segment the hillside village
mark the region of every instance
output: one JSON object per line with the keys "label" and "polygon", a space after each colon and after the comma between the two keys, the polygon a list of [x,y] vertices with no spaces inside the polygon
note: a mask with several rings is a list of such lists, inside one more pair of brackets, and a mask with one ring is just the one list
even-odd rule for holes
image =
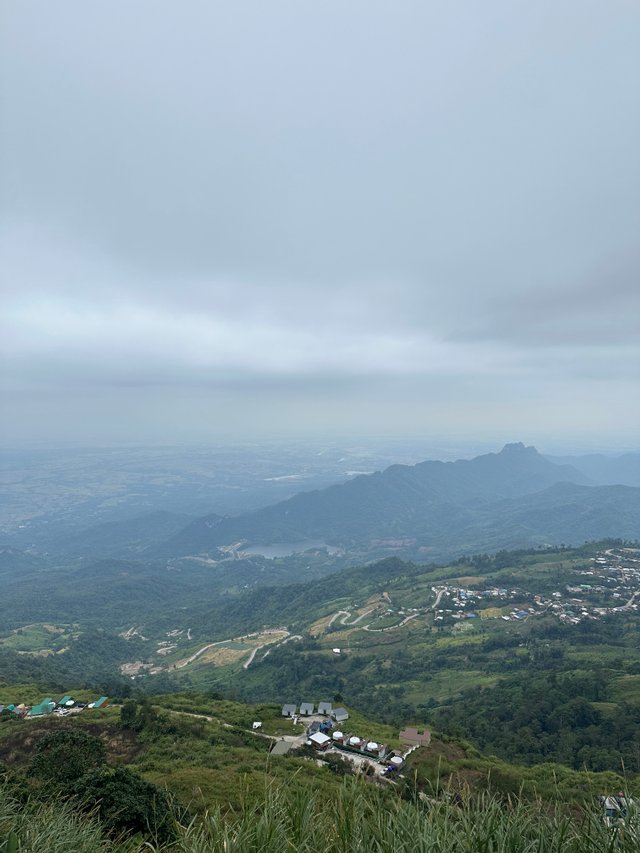
{"label": "hillside village", "polygon": [[[588,578],[589,582],[566,584],[563,590],[554,591],[550,594],[528,593],[521,589],[492,587],[477,589],[450,585],[436,586],[432,588],[438,603],[445,601],[452,606],[436,608],[434,622],[441,624],[451,620],[482,618],[499,618],[505,621],[521,621],[532,616],[551,615],[568,624],[576,624],[585,619],[600,619],[611,614],[638,610],[637,600],[640,596],[640,558],[637,549],[625,548],[618,551],[611,549],[591,558],[591,569],[574,569],[577,579]],[[513,607],[504,607],[505,601],[514,601]]]}
{"label": "hillside village", "polygon": [[[394,606],[395,594],[383,593],[381,598],[352,606],[359,615],[350,621],[351,610],[340,611],[321,627],[320,634],[329,630],[339,615],[338,625],[347,628],[358,626],[362,630],[373,633],[394,631],[415,620],[431,622],[436,630],[455,626],[457,622],[476,619],[516,622],[537,616],[551,615],[568,624],[576,624],[585,618],[600,619],[608,615],[638,610],[640,594],[640,550],[631,548],[607,550],[590,559],[590,568],[575,568],[571,571],[577,582],[560,584],[558,589],[548,592],[539,592],[517,586],[494,584],[482,586],[479,579],[465,585],[452,581],[434,585],[410,593],[416,606]],[[535,589],[536,580],[534,575],[528,579]],[[559,575],[566,576],[566,569],[560,569]],[[410,594],[404,589],[403,599]]]}

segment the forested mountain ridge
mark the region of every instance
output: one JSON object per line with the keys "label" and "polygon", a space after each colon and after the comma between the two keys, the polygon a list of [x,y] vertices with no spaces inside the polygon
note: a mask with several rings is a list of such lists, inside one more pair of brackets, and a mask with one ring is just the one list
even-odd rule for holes
{"label": "forested mountain ridge", "polygon": [[588,486],[565,482],[560,482],[542,491],[477,507],[473,513],[468,514],[466,523],[455,530],[446,526],[432,541],[444,549],[448,536],[455,535],[459,553],[470,553],[478,550],[491,551],[538,545],[569,543],[576,545],[593,538],[599,539],[612,538],[635,539],[640,535],[640,489],[626,486]]}
{"label": "forested mountain ridge", "polygon": [[[63,569],[112,558],[145,562],[159,571],[175,558],[205,558],[213,566],[244,558],[284,556],[296,550],[304,569],[312,562],[301,553],[327,544],[338,548],[327,556],[338,568],[395,554],[414,560],[446,560],[477,551],[529,547],[561,542],[576,544],[595,537],[634,538],[640,535],[635,519],[640,516],[638,493],[612,487],[621,484],[637,489],[638,453],[615,457],[596,455],[553,459],[517,442],[498,452],[452,462],[430,461],[411,464],[417,457],[398,454],[407,464],[393,464],[371,474],[347,468],[357,462],[354,454],[334,455],[323,469],[325,480],[303,476],[312,463],[296,454],[277,465],[273,453],[260,463],[254,454],[232,455],[214,478],[210,512],[203,516],[208,501],[200,492],[201,476],[169,479],[154,498],[131,472],[125,483],[116,478],[100,495],[77,506],[78,477],[71,482],[72,492],[42,515],[39,501],[27,502],[19,491],[14,491],[18,515],[0,534],[13,553],[0,560],[8,565],[7,583],[18,580],[14,570],[20,565],[20,579],[41,559],[43,570]],[[318,489],[288,494],[288,499],[269,503],[259,486],[263,479],[280,481],[282,471],[300,471],[285,480],[290,491],[293,482],[322,484]],[[186,499],[189,484],[198,497],[201,512],[193,512],[194,502]],[[384,466],[393,456],[376,455],[370,459]],[[47,488],[52,492],[55,469],[48,473]],[[94,459],[92,487],[99,481]],[[234,477],[230,459],[240,467]],[[332,485],[328,485],[330,472],[337,472]],[[230,575],[231,566],[225,564],[224,573]],[[553,487],[564,482],[565,491]]]}
{"label": "forested mountain ridge", "polygon": [[165,510],[160,510],[142,515],[136,515],[129,519],[106,522],[92,526],[74,535],[61,535],[59,539],[49,543],[49,549],[58,553],[92,558],[97,554],[103,557],[111,556],[120,557],[142,554],[153,541],[166,538],[180,531],[192,520],[192,516],[179,513],[172,513]]}
{"label": "forested mountain ridge", "polygon": [[[640,525],[633,524],[640,508],[640,490],[621,491],[592,486],[588,477],[570,465],[555,465],[532,448],[519,443],[506,445],[501,452],[453,462],[428,461],[412,466],[398,465],[321,490],[301,493],[283,502],[232,518],[206,517],[196,520],[159,547],[159,552],[171,555],[193,553],[239,542],[257,543],[290,542],[319,539],[348,548],[359,547],[370,553],[381,540],[392,538],[416,540],[403,544],[422,546],[439,557],[491,547],[524,547],[549,541],[578,542],[593,536],[635,536],[640,534]],[[599,504],[615,507],[607,523],[600,523],[596,512],[589,511]],[[529,516],[510,532],[505,530],[504,515]],[[575,492],[553,490],[560,482],[575,485]],[[582,523],[586,516],[596,521],[597,530],[587,529]]]}

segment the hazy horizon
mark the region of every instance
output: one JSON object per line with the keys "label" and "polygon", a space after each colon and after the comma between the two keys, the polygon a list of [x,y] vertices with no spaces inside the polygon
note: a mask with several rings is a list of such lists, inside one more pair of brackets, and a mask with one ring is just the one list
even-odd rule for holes
{"label": "hazy horizon", "polygon": [[425,437],[400,435],[371,435],[365,434],[336,436],[325,433],[315,435],[262,435],[257,438],[223,436],[211,442],[137,442],[129,441],[105,443],[101,441],[80,443],[74,439],[56,443],[39,442],[8,444],[2,446],[4,453],[48,453],[69,452],[95,454],[115,452],[158,451],[174,453],[220,453],[245,448],[249,451],[267,450],[272,451],[297,449],[301,454],[317,452],[320,448],[362,453],[363,458],[383,453],[389,455],[390,463],[409,464],[430,460],[451,461],[500,452],[506,445],[522,443],[526,446],[533,446],[541,455],[551,457],[599,455],[613,457],[640,453],[639,442],[625,444],[607,444],[603,441],[581,442],[571,439],[564,440],[551,437],[538,443],[521,441],[519,437],[493,438],[446,436]]}
{"label": "hazy horizon", "polygon": [[216,444],[237,441],[423,441],[427,445],[489,447],[520,440],[548,453],[637,450],[640,431],[640,156],[640,6],[626,1],[545,0],[530,6],[495,0],[480,4],[406,1],[397,3],[221,2],[46,3],[41,0],[8,0],[0,34],[2,328],[1,341],[3,411],[0,445],[10,447]]}

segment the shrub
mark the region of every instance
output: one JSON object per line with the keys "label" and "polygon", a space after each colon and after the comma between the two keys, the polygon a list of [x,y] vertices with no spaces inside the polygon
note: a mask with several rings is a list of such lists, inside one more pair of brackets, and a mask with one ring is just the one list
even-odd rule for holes
{"label": "shrub", "polygon": [[73,792],[84,809],[95,812],[104,828],[113,836],[138,833],[157,842],[166,842],[172,839],[174,834],[174,823],[169,801],[164,791],[125,768],[117,768],[103,767],[80,778],[74,787]]}
{"label": "shrub", "polygon": [[36,743],[36,751],[28,769],[28,775],[63,785],[70,784],[89,771],[105,763],[105,747],[101,740],[80,730],[65,730],[47,733]]}

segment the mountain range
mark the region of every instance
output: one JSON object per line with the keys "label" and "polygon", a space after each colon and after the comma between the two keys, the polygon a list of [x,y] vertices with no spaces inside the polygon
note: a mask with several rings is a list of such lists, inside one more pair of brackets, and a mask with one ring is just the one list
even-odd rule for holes
{"label": "mountain range", "polygon": [[[577,457],[575,461],[587,458],[589,471],[598,473],[597,484],[586,472],[562,459],[560,465],[521,443],[508,444],[499,452],[453,462],[428,461],[411,466],[393,465],[383,471],[357,477],[345,483],[298,494],[282,502],[234,517],[209,515],[193,521],[158,547],[158,554],[176,556],[213,551],[220,547],[320,541],[365,555],[378,555],[395,550],[440,558],[485,549],[520,547],[556,542],[577,543],[589,538],[611,537],[634,538],[640,536],[640,487],[617,484],[616,478],[606,485],[605,456],[594,462],[593,457]],[[613,466],[615,470],[633,467],[637,454],[629,454],[630,459]]]}

